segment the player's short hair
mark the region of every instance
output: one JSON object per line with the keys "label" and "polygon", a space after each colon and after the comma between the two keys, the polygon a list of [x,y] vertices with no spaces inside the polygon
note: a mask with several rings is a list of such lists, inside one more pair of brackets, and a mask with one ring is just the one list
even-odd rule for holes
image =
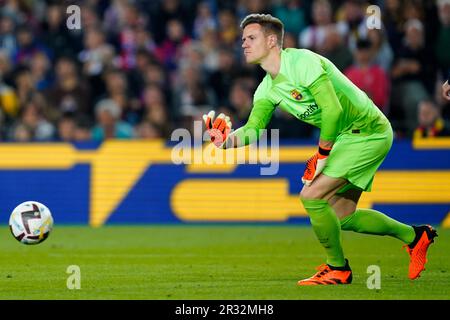
{"label": "player's short hair", "polygon": [[281,20],[269,14],[248,14],[242,21],[240,25],[241,29],[244,29],[247,25],[255,23],[260,25],[265,35],[269,35],[274,34],[277,36],[277,45],[281,48],[283,44],[284,32],[284,25]]}

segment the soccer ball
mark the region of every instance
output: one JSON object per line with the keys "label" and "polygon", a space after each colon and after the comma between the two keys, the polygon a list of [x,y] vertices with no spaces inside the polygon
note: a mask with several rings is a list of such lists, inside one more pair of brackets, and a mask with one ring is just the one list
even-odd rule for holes
{"label": "soccer ball", "polygon": [[37,244],[43,242],[49,235],[53,227],[53,219],[50,211],[44,204],[34,201],[27,201],[18,205],[11,214],[9,221],[9,225],[12,235],[19,241],[24,244]]}

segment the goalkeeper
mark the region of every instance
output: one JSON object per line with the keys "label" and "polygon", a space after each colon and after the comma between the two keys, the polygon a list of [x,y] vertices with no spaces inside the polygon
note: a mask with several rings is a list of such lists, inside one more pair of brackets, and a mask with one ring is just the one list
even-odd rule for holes
{"label": "goalkeeper", "polygon": [[394,220],[382,213],[372,209],[357,209],[357,204],[362,192],[371,190],[372,182],[377,169],[385,158],[392,144],[393,134],[389,121],[367,96],[351,82],[326,58],[305,49],[282,49],[284,27],[280,19],[264,14],[250,14],[242,22],[242,46],[247,63],[260,65],[267,73],[254,94],[253,107],[246,124],[235,131],[231,131],[231,120],[222,113],[216,119],[213,111],[203,117],[211,139],[217,147],[224,148],[240,147],[253,143],[258,139],[260,131],[268,125],[274,111],[278,107],[300,120],[320,128],[318,151],[308,160],[302,180],[304,186],[300,194],[300,198],[308,214],[314,231],[326,254],[326,264],[321,265],[318,272],[309,278],[299,281],[298,285],[350,284],[352,280],[352,272],[341,245],[341,230],[349,230],[361,233],[392,236],[403,242],[410,256],[409,279],[417,279],[424,268],[428,248],[437,234],[431,226],[410,226]]}

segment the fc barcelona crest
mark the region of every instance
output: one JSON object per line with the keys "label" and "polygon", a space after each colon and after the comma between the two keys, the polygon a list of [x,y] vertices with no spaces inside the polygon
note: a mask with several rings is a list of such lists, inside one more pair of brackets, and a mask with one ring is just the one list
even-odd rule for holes
{"label": "fc barcelona crest", "polygon": [[291,91],[291,95],[295,100],[299,101],[303,98],[302,97],[301,93],[294,89],[294,90]]}

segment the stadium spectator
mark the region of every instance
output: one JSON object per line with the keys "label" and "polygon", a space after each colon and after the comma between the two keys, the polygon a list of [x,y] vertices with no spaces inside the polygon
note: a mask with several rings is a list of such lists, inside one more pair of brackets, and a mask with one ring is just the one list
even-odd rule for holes
{"label": "stadium spectator", "polygon": [[387,73],[389,73],[391,69],[393,60],[394,58],[394,54],[392,48],[391,48],[386,36],[385,29],[383,28],[380,29],[374,28],[368,30],[367,37],[370,41],[372,43],[372,47],[373,63],[379,65]]}
{"label": "stadium spectator", "polygon": [[82,5],[80,9],[81,15],[81,30],[83,35],[85,30],[88,30],[93,29],[102,30],[102,23],[99,14],[97,13],[96,6],[93,4],[89,4],[91,3],[87,2],[83,4]]}
{"label": "stadium spectator", "polygon": [[123,19],[118,36],[120,50],[118,64],[121,69],[128,70],[134,68],[136,61],[136,53],[139,48],[145,49],[151,52],[155,50],[156,46],[150,33],[146,29],[146,19],[141,15],[136,7],[131,4],[127,4],[124,8]]}
{"label": "stadium spectator", "polygon": [[298,0],[283,0],[279,2],[279,4],[275,5],[272,11],[274,15],[278,17],[282,21],[284,21],[285,32],[290,33],[297,36],[298,34],[304,30],[307,25],[307,3],[309,2]]}
{"label": "stadium spectator", "polygon": [[381,110],[386,114],[387,113],[390,85],[388,76],[381,67],[372,62],[372,45],[370,41],[362,39],[357,41],[354,57],[355,63],[347,69],[344,72],[347,77],[357,86],[364,91]]}
{"label": "stadium spectator", "polygon": [[16,94],[18,98],[18,107],[20,108],[28,102],[33,96],[37,91],[34,84],[30,68],[26,66],[19,66],[14,72],[14,78],[15,88]]}
{"label": "stadium spectator", "polygon": [[368,31],[366,18],[364,9],[361,0],[346,0],[342,5],[337,13],[339,23],[344,25],[345,31],[346,36],[344,38],[346,47],[348,47],[352,52],[356,47],[356,43],[359,39],[363,39],[367,37],[367,31]]}
{"label": "stadium spectator", "polygon": [[41,33],[40,37],[44,45],[46,45],[51,51],[54,59],[58,59],[63,56],[69,56],[74,58],[78,52],[82,49],[81,36],[80,32],[72,32],[67,28],[64,17],[64,8],[61,4],[53,3],[47,7],[46,11],[45,20],[43,21],[42,28],[43,32]]}
{"label": "stadium spectator", "polygon": [[450,123],[446,122],[441,115],[440,108],[431,100],[424,100],[419,103],[418,114],[418,126],[414,132],[414,138],[434,137],[441,136],[450,136]]}
{"label": "stadium spectator", "polygon": [[450,0],[438,0],[439,10],[439,18],[440,24],[437,38],[435,46],[435,51],[436,57],[442,73],[445,77],[448,70],[450,70],[450,13]]}
{"label": "stadium spectator", "polygon": [[145,28],[141,26],[137,26],[135,30],[135,51],[136,55],[139,50],[145,50],[148,52],[153,53],[156,49],[156,44],[153,38],[153,35]]}
{"label": "stadium spectator", "polygon": [[152,11],[150,17],[151,29],[154,35],[156,43],[160,45],[166,40],[172,38],[169,34],[171,27],[169,26],[170,22],[174,20],[178,21],[181,25],[180,29],[187,30],[191,30],[192,21],[195,10],[192,13],[183,6],[183,2],[179,0],[165,0],[163,1],[158,1],[158,5],[155,10]]}
{"label": "stadium spectator", "polygon": [[47,56],[42,52],[37,52],[34,56],[30,63],[31,75],[34,86],[38,91],[47,90],[53,83],[51,71],[51,65],[50,61]]}
{"label": "stadium spectator", "polygon": [[75,123],[74,140],[78,142],[84,142],[92,140],[92,129],[93,125],[92,124],[93,120],[86,116],[82,115],[78,115],[75,119]]}
{"label": "stadium spectator", "polygon": [[14,61],[16,65],[30,65],[31,61],[35,58],[36,54],[42,53],[50,57],[48,49],[41,44],[35,37],[32,31],[29,26],[22,25],[17,28],[16,33],[17,41],[17,45],[16,50],[14,54]]}
{"label": "stadium spectator", "polygon": [[151,64],[156,62],[156,58],[148,51],[145,49],[141,48],[136,51],[136,62],[135,67],[130,70],[126,71],[127,80],[129,84],[130,93],[134,96],[139,96],[145,86],[145,74],[147,69]]}
{"label": "stadium spectator", "polygon": [[92,130],[92,139],[99,141],[116,138],[119,139],[129,139],[133,137],[133,130],[132,126],[125,122],[120,120],[120,108],[114,100],[108,99],[103,99],[98,102],[95,107],[95,112],[97,123]]}
{"label": "stadium spectator", "polygon": [[297,38],[294,34],[287,32],[286,31],[285,36],[283,43],[283,48],[298,48],[297,42]]}
{"label": "stadium spectator", "polygon": [[75,136],[76,122],[74,116],[70,114],[65,114],[58,120],[57,125],[57,132],[56,141],[65,142],[71,142],[75,141]]}
{"label": "stadium spectator", "polygon": [[223,45],[234,47],[240,35],[240,31],[239,31],[237,22],[236,17],[231,10],[227,9],[219,11],[218,17],[219,29],[219,38]]}
{"label": "stadium spectator", "polygon": [[[144,114],[142,118],[144,122],[151,124],[152,129],[156,132],[158,137],[169,138],[172,130],[171,122],[168,115],[168,109],[166,100],[164,94],[162,90],[159,86],[153,84],[146,87],[143,93],[143,98]],[[143,129],[150,129],[145,124]]]}
{"label": "stadium spectator", "polygon": [[[167,102],[170,107],[173,99],[172,94],[172,88],[169,77],[166,70],[162,65],[157,62],[151,62],[145,69],[143,73],[144,84],[145,86],[153,84],[156,85],[162,89]],[[173,111],[173,109],[170,110]],[[142,89],[141,92],[142,94]]]}
{"label": "stadium spectator", "polygon": [[186,33],[183,25],[179,19],[174,19],[167,22],[167,38],[164,39],[161,45],[157,47],[155,51],[155,55],[168,71],[172,74],[177,70],[181,53],[182,46],[187,43],[191,40]]}
{"label": "stadium spectator", "polygon": [[193,67],[199,70],[201,74],[199,78],[204,79],[206,71],[204,64],[204,56],[203,47],[199,41],[195,40],[187,43],[182,46],[179,59],[179,66],[184,66],[188,65]]}
{"label": "stadium spectator", "polygon": [[19,122],[15,124],[9,129],[12,131],[9,135],[9,139],[15,142],[31,142],[33,138],[33,135],[31,131],[27,126],[22,123]]}
{"label": "stadium spectator", "polygon": [[175,85],[176,89],[174,92],[174,103],[173,109],[178,110],[178,114],[185,118],[185,116],[192,117],[198,117],[206,110],[216,103],[214,97],[212,90],[207,86],[205,86],[204,82],[201,78],[200,70],[197,67],[189,65],[184,65],[182,69],[180,70],[181,74],[179,85]]}
{"label": "stadium spectator", "polygon": [[383,25],[385,26],[387,38],[389,43],[395,54],[397,54],[400,48],[402,42],[404,31],[403,27],[405,22],[404,13],[404,0],[385,0],[384,6],[384,10],[382,15]]}
{"label": "stadium spectator", "polygon": [[[264,12],[266,13],[270,13],[272,12],[271,8],[273,3],[273,1],[267,0],[245,0],[244,3],[246,10],[246,14],[253,13],[260,13]],[[280,0],[283,1],[285,0]]]}
{"label": "stadium spectator", "polygon": [[234,58],[234,54],[232,50],[227,47],[223,46],[219,49],[218,64],[218,69],[210,74],[208,82],[212,89],[215,95],[217,103],[220,105],[229,105],[229,94],[233,80],[238,73],[237,64]]}
{"label": "stadium spectator", "polygon": [[322,46],[317,49],[317,52],[321,54],[333,62],[339,70],[343,71],[347,68],[353,63],[353,59],[352,54],[349,48],[346,44],[340,32],[331,26],[328,26],[325,31],[324,40]]}
{"label": "stadium spectator", "polygon": [[206,72],[210,73],[216,71],[219,67],[219,51],[220,43],[218,40],[218,34],[217,30],[213,29],[205,29],[200,39],[200,45],[204,56],[203,61],[203,67]]}
{"label": "stadium spectator", "polygon": [[104,13],[103,18],[102,27],[107,30],[112,34],[117,35],[120,31],[121,28],[126,5],[127,5],[127,1],[121,0],[112,0],[109,4]]}
{"label": "stadium spectator", "polygon": [[84,114],[93,116],[93,111],[91,105],[91,93],[89,87],[80,78],[75,61],[67,57],[62,57],[56,62],[55,69],[55,80],[54,84],[46,93],[49,103],[57,114],[69,113],[73,113],[78,116]]}
{"label": "stadium spectator", "polygon": [[230,102],[231,106],[234,110],[237,118],[235,122],[237,127],[243,125],[247,120],[252,108],[253,104],[253,94],[254,88],[250,87],[248,83],[241,79],[236,79],[232,85],[230,92]]}
{"label": "stadium spectator", "polygon": [[0,49],[0,81],[4,81],[5,83],[9,85],[13,85],[14,82],[12,78],[12,71],[14,66],[7,51],[2,49]]}
{"label": "stadium spectator", "polygon": [[170,84],[168,76],[166,72],[167,71],[161,64],[156,61],[151,61],[148,65],[147,64],[143,70],[142,68],[142,73],[144,81],[146,85],[151,84],[156,84],[163,87],[168,88],[170,88]]}
{"label": "stadium spectator", "polygon": [[16,24],[15,16],[2,9],[0,17],[0,46],[2,50],[4,50],[9,58],[13,59],[16,49],[17,45],[17,41],[15,32]]}
{"label": "stadium spectator", "polygon": [[142,122],[138,124],[135,128],[135,137],[138,139],[149,139],[162,138],[162,136],[160,132],[151,121],[143,121]]}
{"label": "stadium spectator", "polygon": [[119,106],[120,110],[121,119],[132,125],[135,125],[140,122],[142,114],[142,109],[140,103],[138,99],[130,95],[128,88],[128,84],[127,79],[125,73],[121,71],[116,69],[105,71],[104,78],[106,90],[106,94],[100,99],[111,99]]}
{"label": "stadium spectator", "polygon": [[205,31],[212,30],[216,30],[218,25],[217,20],[212,10],[211,3],[204,1],[200,1],[197,6],[197,14],[194,21],[193,30],[193,37],[196,39],[201,39],[203,36]]}
{"label": "stadium spectator", "polygon": [[403,124],[403,130],[405,130],[407,135],[411,135],[417,125],[417,108],[419,102],[433,95],[435,89],[436,77],[434,63],[429,57],[432,56],[429,49],[424,46],[424,25],[418,19],[408,20],[405,25],[405,35],[404,40],[394,61],[392,71],[393,82],[392,95],[392,111],[396,112],[401,115],[400,120]]}
{"label": "stadium spectator", "polygon": [[[5,81],[10,73],[11,64],[6,51],[0,51],[0,121],[0,125],[5,121],[12,119],[17,115],[19,108],[19,103],[17,95],[16,90]],[[0,130],[4,131],[5,129],[2,125]]]}
{"label": "stadium spectator", "polygon": [[313,24],[305,28],[300,34],[299,39],[300,47],[309,49],[315,51],[319,50],[324,44],[327,31],[329,27],[338,29],[337,30],[343,37],[346,33],[346,28],[344,23],[340,23],[336,24],[333,23],[332,14],[333,14],[331,5],[328,0],[314,0],[312,7],[312,16]]}
{"label": "stadium spectator", "polygon": [[30,98],[23,106],[20,110],[18,118],[12,128],[12,132],[10,136],[13,140],[18,139],[23,142],[28,141],[49,141],[53,140],[55,133],[55,129],[52,123],[51,123],[45,118],[44,109],[45,108],[43,100],[38,98],[37,97]]}
{"label": "stadium spectator", "polygon": [[99,76],[108,66],[112,66],[114,56],[115,52],[114,48],[106,42],[105,33],[99,29],[95,28],[91,28],[86,30],[84,37],[84,47],[85,49],[80,52],[78,58],[83,64],[83,73],[87,76],[91,77],[95,76]]}

